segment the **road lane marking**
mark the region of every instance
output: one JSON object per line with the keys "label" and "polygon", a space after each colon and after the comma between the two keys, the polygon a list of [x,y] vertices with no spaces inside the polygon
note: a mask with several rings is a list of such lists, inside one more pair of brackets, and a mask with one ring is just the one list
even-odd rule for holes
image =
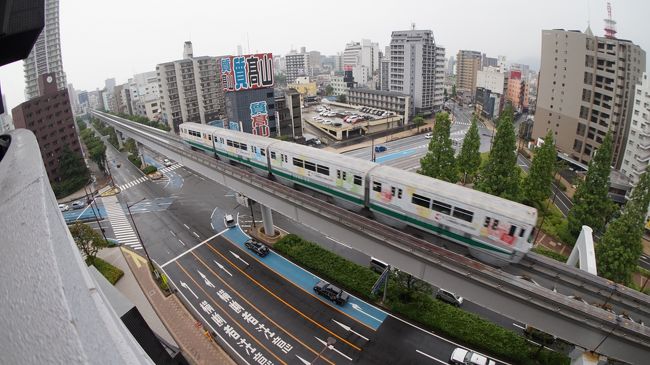
{"label": "road lane marking", "polygon": [[[361,348],[353,344],[335,333],[313,319],[280,297],[279,296],[256,280],[236,265],[235,265],[223,254],[209,245],[206,246],[229,263],[233,267],[250,280],[276,299],[310,322],[351,347],[360,352]],[[347,316],[350,315],[332,307],[334,309]],[[290,283],[295,284],[280,275],[283,278]],[[305,292],[305,290],[297,286],[297,287]],[[313,296],[313,294],[309,293],[308,294]]]}
{"label": "road lane marking", "polygon": [[351,327],[344,324],[332,318],[331,320],[335,323],[342,327],[342,328],[348,332],[351,332],[364,339],[367,341],[370,339],[357,332],[353,330],[352,329]]}
{"label": "road lane marking", "polygon": [[236,258],[242,262],[247,266],[249,266],[249,263],[248,263],[244,260],[236,253],[232,251],[229,251],[231,254],[232,255]]}
{"label": "road lane marking", "polygon": [[[331,346],[331,350],[334,351],[344,357],[350,361],[354,360],[350,357],[344,354],[340,351],[333,346],[335,345],[329,345]],[[327,342],[322,340],[319,338],[314,336],[319,342],[325,346],[327,345]],[[322,356],[321,357],[322,359]]]}
{"label": "road lane marking", "polygon": [[416,352],[420,354],[433,360],[443,364],[447,364],[447,362],[440,360],[436,358],[431,355],[425,353],[421,351],[416,349]]}
{"label": "road lane marking", "polygon": [[161,268],[166,266],[176,260],[190,252],[203,245],[209,241],[213,239],[227,231],[227,229],[226,229],[222,231],[205,240],[197,245],[184,252],[160,266]]}
{"label": "road lane marking", "polygon": [[170,229],[170,233],[175,237],[176,237],[176,234],[172,231]]}
{"label": "road lane marking", "polygon": [[192,232],[194,236],[196,236],[197,239],[200,239],[200,237],[197,233],[193,231],[194,232]]}
{"label": "road lane marking", "polygon": [[186,229],[190,230],[190,227],[188,225],[184,224],[182,225],[184,225]]}
{"label": "road lane marking", "polygon": [[[242,361],[249,365],[251,364],[245,360],[239,352],[236,351],[220,334],[212,325],[211,322],[207,321],[203,316],[194,306],[184,294],[181,290],[176,291],[183,297],[185,301],[203,321],[203,322],[209,326],[213,333],[214,333],[221,339],[222,343],[224,343],[230,348],[233,353],[237,354]],[[176,284],[162,268],[160,268],[168,279],[178,290],[178,286]]]}
{"label": "road lane marking", "polygon": [[274,352],[269,350],[261,341],[254,336],[245,328],[242,325],[239,321],[232,317],[229,311],[225,310],[214,298],[201,287],[180,263],[176,261],[177,266],[182,270],[189,279],[191,281],[209,298],[211,302],[215,304],[222,312],[226,316],[244,332],[254,341],[260,346],[266,350],[268,354],[274,357],[281,363],[286,365],[288,364],[279,357]]}
{"label": "road lane marking", "polygon": [[525,327],[522,326],[515,323],[512,323],[512,325],[523,330],[525,330]]}
{"label": "road lane marking", "polygon": [[233,275],[221,264],[215,260],[212,261],[222,270],[232,277]]}
{"label": "road lane marking", "polygon": [[183,246],[187,246],[186,245],[182,240],[178,239],[178,240]]}
{"label": "road lane marking", "polygon": [[[257,306],[252,303],[238,291],[235,289],[222,278],[213,271],[211,267],[206,264],[196,253],[193,253],[193,256],[224,285],[231,291],[233,292],[247,304],[259,313],[263,317],[267,319],[272,324],[284,332],[290,337],[299,343],[304,347],[309,350],[314,354],[318,354],[317,350],[313,349],[297,337],[280,325],[267,315],[264,311],[260,310]],[[335,364],[326,359],[325,360],[332,365]],[[213,261],[219,265],[214,259]]]}

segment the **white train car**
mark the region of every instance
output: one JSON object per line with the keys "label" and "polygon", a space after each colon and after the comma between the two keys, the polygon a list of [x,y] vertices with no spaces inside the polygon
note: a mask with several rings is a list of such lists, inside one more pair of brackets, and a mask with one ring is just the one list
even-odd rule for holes
{"label": "white train car", "polygon": [[194,123],[182,123],[179,127],[182,138],[194,148],[198,148],[214,154],[220,159],[230,163],[234,163],[247,166],[260,175],[265,176],[269,173],[267,152],[269,145],[276,141],[272,139],[222,128]]}
{"label": "white train car", "polygon": [[457,185],[387,166],[379,166],[369,172],[368,180],[369,186],[368,206],[378,220],[400,227],[406,224],[443,237],[468,247],[471,255],[485,262],[499,266],[513,262],[518,262],[532,247],[531,241],[537,218],[537,211],[533,208],[514,202]]}
{"label": "white train car", "polygon": [[276,142],[270,146],[270,164],[273,176],[280,182],[290,186],[297,184],[326,195],[332,198],[336,204],[350,210],[361,210],[365,204],[365,193],[366,175],[369,170],[376,166],[375,163],[317,149],[310,147],[288,142]]}

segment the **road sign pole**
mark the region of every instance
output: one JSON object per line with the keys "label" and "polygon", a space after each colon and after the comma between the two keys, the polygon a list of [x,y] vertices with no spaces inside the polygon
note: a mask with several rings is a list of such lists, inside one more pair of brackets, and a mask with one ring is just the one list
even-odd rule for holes
{"label": "road sign pole", "polygon": [[382,304],[385,303],[388,284],[390,272],[390,265],[388,265],[387,268],[388,271],[386,276],[384,284],[384,288],[382,300]]}

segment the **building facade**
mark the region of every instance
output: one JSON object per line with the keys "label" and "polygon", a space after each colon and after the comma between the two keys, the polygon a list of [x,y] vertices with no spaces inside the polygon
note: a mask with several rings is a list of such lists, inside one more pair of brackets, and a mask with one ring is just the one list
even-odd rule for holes
{"label": "building facade", "polygon": [[276,119],[279,126],[277,132],[277,136],[288,136],[295,140],[300,140],[303,136],[301,100],[301,95],[296,90],[289,88],[281,95],[275,97]]}
{"label": "building facade", "polygon": [[156,65],[161,102],[162,120],[178,132],[178,125],[184,122],[193,122],[205,124],[210,121],[219,119],[224,116],[223,103],[223,92],[218,76],[220,72],[218,58],[209,56],[193,57],[191,42],[186,42],[184,49],[184,59]]}
{"label": "building facade", "polygon": [[9,115],[6,103],[5,95],[1,95],[1,101],[2,105],[0,105],[0,134],[6,133],[14,129],[13,121],[11,116]]}
{"label": "building facade", "polygon": [[647,73],[644,73],[640,84],[635,87],[634,101],[631,122],[627,143],[625,149],[623,162],[620,169],[622,173],[630,179],[633,185],[637,184],[640,177],[646,170],[650,161],[650,80],[648,80]]}
{"label": "building facade", "polygon": [[27,101],[42,94],[38,87],[38,80],[39,76],[47,73],[54,73],[57,87],[60,90],[67,88],[66,76],[63,70],[60,39],[59,22],[59,0],[45,0],[45,25],[28,57],[24,61],[25,87],[25,97]]}
{"label": "building facade", "polygon": [[[128,86],[130,94],[132,114],[146,117],[150,120],[161,120],[160,97],[160,93],[158,81],[158,77],[156,71],[152,71],[133,75],[135,76],[128,81]],[[223,99],[220,103],[222,110],[223,108]]]}
{"label": "building facade", "polygon": [[410,96],[402,93],[378,90],[373,90],[365,88],[351,88],[348,92],[348,104],[355,105],[365,106],[393,112],[403,117],[405,122],[409,120],[410,116],[409,110],[410,102]]}
{"label": "building facade", "polygon": [[25,128],[31,130],[36,136],[42,157],[50,182],[60,182],[62,172],[59,168],[59,163],[65,149],[67,148],[73,153],[83,158],[75,125],[67,89],[60,90],[56,81],[56,73],[47,73],[39,76],[39,89],[43,91],[43,95],[31,99],[15,107],[12,112],[16,128]]}
{"label": "building facade", "polygon": [[483,88],[488,90],[492,93],[503,95],[507,82],[506,74],[500,71],[498,67],[488,67],[477,72],[476,84],[476,88]]}
{"label": "building facade", "polygon": [[533,134],[533,138],[542,138],[550,129],[555,133],[557,149],[575,161],[586,165],[602,142],[609,129],[614,133],[613,164],[618,170],[622,163],[633,109],[635,86],[645,71],[646,60],[645,51],[630,41],[594,36],[589,28],[584,33],[579,31],[542,30],[542,55]]}
{"label": "building facade", "polygon": [[342,75],[334,75],[330,77],[330,85],[332,86],[333,90],[333,95],[336,96],[343,95],[347,94],[348,88],[347,84],[344,79],[345,77]]}
{"label": "building facade", "polygon": [[528,83],[523,76],[521,71],[510,71],[507,81],[506,101],[511,103],[514,110],[520,112],[528,110],[528,104],[529,92]]}
{"label": "building facade", "polygon": [[436,72],[437,60],[440,56],[436,51],[432,30],[407,30],[405,31],[393,31],[391,35],[390,54],[389,91],[410,95],[410,115],[421,114],[430,114],[441,108],[443,104],[436,104],[437,88],[442,95],[444,84],[437,84],[437,76]]}
{"label": "building facade", "polygon": [[480,70],[482,61],[482,55],[479,51],[464,50],[460,50],[457,55],[456,72],[456,89],[458,93],[462,93],[473,94],[476,87],[477,72]]}
{"label": "building facade", "polygon": [[390,63],[390,56],[385,56],[380,62],[380,90],[387,91],[389,91]]}
{"label": "building facade", "polygon": [[289,54],[285,56],[286,64],[286,80],[287,84],[294,83],[297,77],[304,76],[308,76],[312,75],[310,58],[310,54],[304,51],[304,46],[299,54],[293,49]]}

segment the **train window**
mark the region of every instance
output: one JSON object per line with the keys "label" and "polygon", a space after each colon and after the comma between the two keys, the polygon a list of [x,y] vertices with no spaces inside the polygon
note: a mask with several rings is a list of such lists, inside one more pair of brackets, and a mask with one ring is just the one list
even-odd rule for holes
{"label": "train window", "polygon": [[247,145],[243,143],[241,143],[239,148],[245,151],[249,150],[248,149]]}
{"label": "train window", "polygon": [[473,219],[473,212],[457,207],[454,207],[453,213],[453,217],[464,220],[471,223]]}
{"label": "train window", "polygon": [[402,192],[403,192],[401,188],[399,188],[398,191],[398,199],[401,199],[402,197]]}
{"label": "train window", "polygon": [[355,175],[354,176],[354,184],[360,186],[362,185],[362,180],[361,176]]}
{"label": "train window", "polygon": [[305,161],[304,164],[305,169],[312,171],[316,171],[316,164],[312,163],[314,162]]}
{"label": "train window", "polygon": [[220,143],[223,144],[224,143],[224,139],[222,138],[220,138]]}
{"label": "train window", "polygon": [[304,161],[300,159],[294,158],[293,159],[293,165],[299,167],[304,168]]}
{"label": "train window", "polygon": [[231,140],[227,140],[227,145],[232,147],[233,146],[233,142]]}
{"label": "train window", "polygon": [[512,225],[511,225],[508,235],[510,236],[514,236],[516,232],[517,228],[516,226]]}
{"label": "train window", "polygon": [[391,195],[394,196],[395,196],[396,192],[396,188],[395,187],[391,187]]}
{"label": "train window", "polygon": [[265,149],[261,148],[260,151],[261,156],[266,156],[266,152]]}
{"label": "train window", "polygon": [[535,235],[536,229],[534,226],[531,231],[531,233],[528,237],[527,241],[530,243],[532,243],[534,239]]}
{"label": "train window", "polygon": [[494,219],[492,223],[492,228],[493,230],[497,229],[499,224],[499,220],[498,219]]}
{"label": "train window", "polygon": [[337,179],[341,179],[341,170],[337,169]]}
{"label": "train window", "polygon": [[211,142],[212,140],[212,135],[208,135],[208,138]]}
{"label": "train window", "polygon": [[252,151],[253,153],[257,153],[257,147],[253,146],[251,146]]}
{"label": "train window", "polygon": [[412,203],[423,207],[429,208],[431,204],[431,200],[428,198],[417,194],[413,194],[412,199]]}
{"label": "train window", "polygon": [[382,183],[378,182],[373,182],[373,191],[380,192],[381,192],[382,188]]}
{"label": "train window", "polygon": [[317,165],[317,172],[324,175],[329,176],[329,167],[321,165]]}
{"label": "train window", "polygon": [[240,146],[239,142],[233,141],[232,144],[233,142],[233,147],[237,148],[238,150],[240,147]]}
{"label": "train window", "polygon": [[485,220],[484,224],[483,226],[487,228],[489,226],[491,219],[490,217],[486,217]]}
{"label": "train window", "polygon": [[271,151],[271,159],[274,159],[275,161],[276,157],[277,157],[275,152],[273,151]]}
{"label": "train window", "polygon": [[434,200],[433,201],[432,209],[434,210],[448,215],[451,214],[451,205],[440,201]]}
{"label": "train window", "polygon": [[519,237],[524,237],[525,229],[526,228],[521,228],[519,233]]}

